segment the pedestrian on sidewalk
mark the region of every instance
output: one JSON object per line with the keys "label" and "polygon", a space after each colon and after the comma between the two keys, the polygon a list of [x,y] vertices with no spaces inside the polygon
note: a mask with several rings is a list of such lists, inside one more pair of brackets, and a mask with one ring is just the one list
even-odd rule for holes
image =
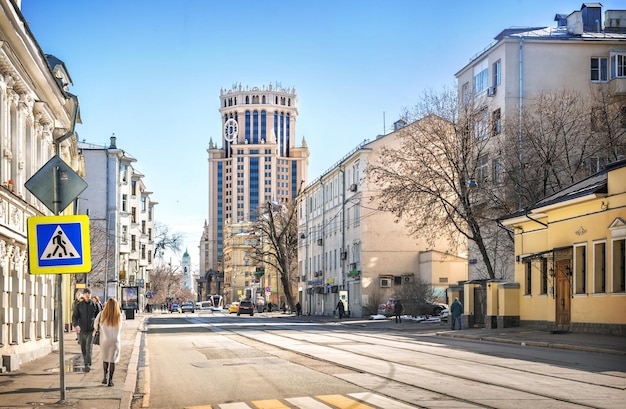
{"label": "pedestrian on sidewalk", "polygon": [[338,305],[337,303],[337,308],[339,319],[342,319],[344,314],[345,314],[345,308],[344,304],[342,300],[339,300]]}
{"label": "pedestrian on sidewalk", "polygon": [[77,332],[85,367],[85,371],[89,373],[90,369],[92,356],[94,323],[96,317],[99,312],[98,307],[91,298],[91,291],[86,287],[83,291],[83,299],[75,305],[73,309],[72,322],[76,332]]}
{"label": "pedestrian on sidewalk", "polygon": [[403,312],[403,306],[398,298],[395,302],[394,307],[395,322],[397,323],[401,323],[401,316]]}
{"label": "pedestrian on sidewalk", "polygon": [[301,316],[302,314],[302,308],[300,302],[297,302],[296,306],[297,316]]}
{"label": "pedestrian on sidewalk", "polygon": [[94,302],[98,308],[100,313],[101,310],[102,312],[103,306],[103,304],[102,304],[98,295],[95,295],[92,297]]}
{"label": "pedestrian on sidewalk", "polygon": [[455,330],[456,325],[458,322],[458,329],[461,330],[462,328],[461,322],[461,318],[463,311],[463,304],[459,301],[458,297],[455,297],[453,302],[450,307],[451,319],[451,330]]}
{"label": "pedestrian on sidewalk", "polygon": [[100,346],[103,363],[103,367],[104,375],[102,383],[111,387],[115,385],[112,380],[115,370],[115,364],[119,362],[121,353],[121,341],[122,319],[120,309],[116,298],[109,298],[106,303],[101,313],[99,313],[95,320],[95,327],[100,329]]}

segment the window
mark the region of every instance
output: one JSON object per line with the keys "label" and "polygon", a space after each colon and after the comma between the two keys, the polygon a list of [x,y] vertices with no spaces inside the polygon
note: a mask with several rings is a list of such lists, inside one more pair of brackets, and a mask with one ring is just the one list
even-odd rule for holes
{"label": "window", "polygon": [[470,97],[470,93],[469,82],[467,82],[463,84],[461,93],[463,102],[466,104],[469,103]]}
{"label": "window", "polygon": [[131,182],[131,195],[135,196],[136,194],[136,181],[134,180],[132,181]]}
{"label": "window", "polygon": [[131,210],[131,219],[132,223],[136,223],[136,207],[132,207]]}
{"label": "window", "polygon": [[499,107],[498,109],[494,110],[492,114],[492,135],[499,135],[501,132],[501,111]]}
{"label": "window", "polygon": [[541,258],[541,283],[540,294],[547,294],[548,288],[548,259],[546,258]]}
{"label": "window", "polygon": [[524,294],[527,295],[531,295],[532,291],[532,265],[531,261],[527,261],[525,267],[525,290]]}
{"label": "window", "polygon": [[122,206],[122,211],[125,212],[127,211],[127,204],[128,198],[127,194],[123,194],[122,197],[122,201],[121,208]]}
{"label": "window", "polygon": [[613,241],[612,248],[612,292],[626,292],[625,284],[626,282],[626,239],[621,239]]}
{"label": "window", "polygon": [[135,235],[131,235],[131,250],[134,251],[136,250],[136,237]]}
{"label": "window", "polygon": [[586,271],[586,248],[585,244],[580,246],[575,246],[574,251],[574,294],[586,294],[586,282],[587,278]]}
{"label": "window", "polygon": [[486,59],[474,66],[474,92],[477,94],[485,90],[489,87],[488,80],[489,80],[488,75],[488,63]]}
{"label": "window", "polygon": [[626,77],[626,54],[612,54],[610,58],[611,64],[610,68],[611,72],[611,79],[618,78],[622,78]]}
{"label": "window", "polygon": [[499,86],[501,83],[501,60],[497,60],[496,62],[492,64],[492,72],[493,76],[492,81],[492,86],[495,87]]}
{"label": "window", "polygon": [[591,82],[606,82],[608,79],[608,60],[606,57],[602,58],[595,57],[590,59],[590,63],[591,67],[590,68]]}
{"label": "window", "polygon": [[606,293],[606,242],[600,242],[598,243],[594,243],[593,266],[593,272],[594,280],[593,293]]}
{"label": "window", "polygon": [[142,234],[146,234],[146,222],[147,221],[143,220],[141,222],[141,230]]}
{"label": "window", "polygon": [[147,199],[146,197],[142,197],[141,200],[141,211],[144,212],[146,211],[146,207]]}
{"label": "window", "polygon": [[123,244],[127,244],[128,227],[124,225],[122,227],[122,232],[121,243]]}
{"label": "window", "polygon": [[497,159],[493,161],[493,166],[492,179],[494,184],[501,184],[503,181],[503,167],[501,159]]}
{"label": "window", "polygon": [[488,112],[486,108],[480,111],[477,115],[475,123],[474,135],[477,140],[483,140],[487,139],[489,131],[488,126]]}
{"label": "window", "polygon": [[481,156],[478,160],[476,171],[477,177],[478,182],[483,182],[488,179],[489,163],[487,156]]}

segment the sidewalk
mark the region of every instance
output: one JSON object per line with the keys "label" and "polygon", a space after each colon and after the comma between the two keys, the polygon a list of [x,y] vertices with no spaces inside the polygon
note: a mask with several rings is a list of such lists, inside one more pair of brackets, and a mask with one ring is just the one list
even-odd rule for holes
{"label": "sidewalk", "polygon": [[101,384],[103,372],[99,346],[93,345],[93,364],[90,372],[84,372],[82,355],[74,333],[64,333],[65,383],[65,402],[61,402],[59,363],[60,358],[58,350],[41,358],[21,365],[17,371],[0,374],[0,408],[19,409],[37,407],[72,407],[82,409],[93,409],[130,408],[137,380],[137,371],[140,348],[141,333],[146,315],[135,315],[135,319],[123,321],[121,358],[116,367],[113,381],[115,386],[111,387]]}

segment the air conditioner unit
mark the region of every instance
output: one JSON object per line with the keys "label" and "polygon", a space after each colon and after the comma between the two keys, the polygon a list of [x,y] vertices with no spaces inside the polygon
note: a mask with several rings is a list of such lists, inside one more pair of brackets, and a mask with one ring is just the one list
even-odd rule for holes
{"label": "air conditioner unit", "polygon": [[403,277],[403,283],[409,283],[413,282],[413,276],[411,275],[406,275],[404,276]]}
{"label": "air conditioner unit", "polygon": [[357,264],[358,263],[350,263],[349,268],[350,266],[350,270],[356,270]]}
{"label": "air conditioner unit", "polygon": [[341,252],[341,260],[345,260],[347,257],[347,252]]}
{"label": "air conditioner unit", "polygon": [[317,245],[322,246],[323,243],[323,239],[317,239]]}
{"label": "air conditioner unit", "polygon": [[496,95],[497,87],[493,86],[495,87],[491,87],[487,88],[487,96],[489,96],[491,97]]}
{"label": "air conditioner unit", "polygon": [[305,239],[306,237],[307,236],[303,233],[300,234],[300,239]]}
{"label": "air conditioner unit", "polygon": [[380,281],[380,287],[385,288],[390,288],[391,286],[391,279],[389,278],[381,278]]}
{"label": "air conditioner unit", "polygon": [[357,190],[357,184],[352,184],[349,186],[349,190],[352,192],[356,192]]}

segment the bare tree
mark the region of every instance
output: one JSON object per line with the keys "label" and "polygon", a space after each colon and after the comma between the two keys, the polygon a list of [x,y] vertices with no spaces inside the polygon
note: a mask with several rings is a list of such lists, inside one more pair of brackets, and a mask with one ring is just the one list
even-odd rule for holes
{"label": "bare tree", "polygon": [[298,277],[293,271],[297,271],[297,221],[296,216],[297,208],[294,203],[280,204],[269,202],[259,208],[258,218],[252,225],[252,231],[260,238],[251,242],[251,251],[249,255],[256,265],[268,265],[278,272],[286,300],[291,310],[295,310],[295,304],[292,289]]}
{"label": "bare tree", "polygon": [[473,101],[467,101],[459,105],[456,88],[446,88],[440,93],[425,91],[419,103],[410,111],[405,111],[405,118],[409,123],[412,118],[421,118],[397,132],[401,142],[398,148],[383,148],[380,153],[368,166],[367,172],[380,189],[373,199],[379,202],[379,209],[390,211],[407,225],[412,236],[427,239],[430,243],[441,238],[447,239],[452,248],[457,248],[461,236],[470,241],[481,255],[487,278],[496,278],[498,257],[493,257],[488,246],[488,240],[501,240],[496,236],[504,234],[498,229],[484,229],[489,225],[496,226],[497,217],[510,209],[486,182],[487,160],[490,145],[488,136],[490,125],[486,110],[474,108]]}
{"label": "bare tree", "polygon": [[421,280],[417,279],[407,283],[402,283],[402,285],[398,286],[394,292],[394,298],[400,299],[403,305],[403,313],[409,315],[416,316],[428,314],[432,314],[432,307],[427,304],[433,301],[433,290],[432,285]]}
{"label": "bare tree", "polygon": [[[116,238],[109,233],[106,228],[105,220],[97,220],[89,219],[91,258],[91,271],[86,274],[86,283],[82,274],[76,274],[76,282],[86,284],[91,287],[98,288],[104,288],[108,279],[114,279],[112,271],[115,266],[115,242]],[[112,274],[107,278],[107,273]]]}
{"label": "bare tree", "polygon": [[153,295],[150,301],[151,304],[165,304],[169,298],[177,298],[190,299],[184,297],[182,286],[182,275],[174,268],[170,265],[165,263],[161,263],[154,268],[150,273],[150,290]]}
{"label": "bare tree", "polygon": [[183,233],[171,233],[168,226],[160,223],[155,223],[154,250],[154,256],[159,259],[162,258],[165,251],[169,250],[175,252],[180,252],[183,237]]}

